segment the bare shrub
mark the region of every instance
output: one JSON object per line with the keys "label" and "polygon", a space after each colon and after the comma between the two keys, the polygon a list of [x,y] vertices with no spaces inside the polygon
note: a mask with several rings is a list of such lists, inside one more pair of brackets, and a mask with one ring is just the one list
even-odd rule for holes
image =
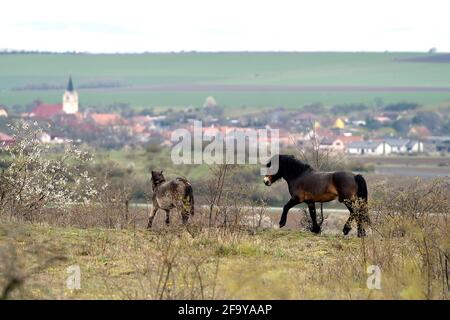
{"label": "bare shrub", "polygon": [[272,222],[267,213],[267,195],[264,195],[257,199],[252,198],[253,195],[258,193],[258,186],[247,182],[242,176],[242,166],[225,164],[221,165],[210,166],[210,172],[208,176],[199,187],[199,193],[201,201],[205,204],[203,209],[197,206],[196,212],[200,213],[195,220],[199,222],[199,218],[207,222],[208,228],[219,228],[224,232],[238,233],[247,232],[249,229],[254,231],[258,229],[272,227]]}
{"label": "bare shrub", "polygon": [[[383,239],[388,242],[398,242],[398,238],[407,246],[402,253],[405,259],[416,266],[418,271],[423,277],[419,292],[428,299],[439,297],[438,292],[440,291],[441,297],[445,298],[450,288],[448,278],[448,264],[450,256],[450,240],[449,236],[450,224],[450,182],[448,177],[426,181],[418,178],[411,184],[404,186],[380,184],[374,188],[374,198],[371,202],[372,217],[374,223],[373,230]],[[384,255],[395,255],[388,247],[380,253]]]}
{"label": "bare shrub", "polygon": [[[381,182],[372,187],[372,197],[369,203],[371,215],[373,234],[366,238],[358,239],[358,245],[345,248],[335,261],[326,265],[324,270],[316,275],[314,281],[324,284],[337,296],[352,298],[422,299],[448,299],[449,291],[449,269],[450,241],[449,237],[450,223],[450,198],[449,177],[426,181],[418,179],[408,184],[401,184]],[[382,290],[368,290],[366,286],[367,275],[366,270],[371,264],[380,267],[382,279]],[[331,275],[339,274],[339,284]],[[360,290],[354,291],[355,286]]]}
{"label": "bare shrub", "polygon": [[[192,238],[183,226],[169,226],[156,232],[152,231],[149,238],[137,235],[135,244],[131,249],[130,256],[135,284],[133,292],[123,288],[117,288],[125,298],[152,299],[212,299],[217,298],[216,287],[216,281],[220,263],[219,258],[210,254],[209,250],[198,250],[199,246],[205,241],[208,236],[204,231],[198,238]],[[107,278],[105,281],[111,282]]]}

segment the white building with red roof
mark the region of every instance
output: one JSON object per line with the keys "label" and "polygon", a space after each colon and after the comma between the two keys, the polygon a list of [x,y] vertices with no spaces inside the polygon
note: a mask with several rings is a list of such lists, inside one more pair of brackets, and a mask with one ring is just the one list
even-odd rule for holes
{"label": "white building with red roof", "polygon": [[70,76],[67,88],[63,95],[62,104],[48,104],[40,103],[27,115],[30,117],[49,120],[58,115],[71,114],[77,114],[79,106],[78,93],[74,89],[72,78]]}

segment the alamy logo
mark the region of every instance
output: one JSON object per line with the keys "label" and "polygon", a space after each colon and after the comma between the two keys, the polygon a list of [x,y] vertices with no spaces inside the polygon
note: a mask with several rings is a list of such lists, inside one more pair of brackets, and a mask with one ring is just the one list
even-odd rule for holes
{"label": "alamy logo", "polygon": [[176,144],[172,147],[171,158],[174,164],[260,164],[264,166],[261,169],[261,175],[273,174],[278,171],[278,164],[277,157],[272,159],[270,168],[264,167],[271,157],[279,154],[279,133],[278,129],[265,129],[235,128],[220,130],[216,128],[207,128],[208,130],[203,130],[202,121],[194,121],[193,130],[183,129],[177,129],[172,132],[171,141]]}
{"label": "alamy logo", "polygon": [[380,291],[381,287],[381,270],[379,266],[375,265],[371,265],[367,267],[367,274],[371,275],[367,278],[367,288],[371,290],[375,289]]}
{"label": "alamy logo", "polygon": [[77,290],[81,289],[81,270],[79,265],[72,265],[67,268],[66,271],[69,275],[66,280],[66,285],[68,289],[73,290]]}

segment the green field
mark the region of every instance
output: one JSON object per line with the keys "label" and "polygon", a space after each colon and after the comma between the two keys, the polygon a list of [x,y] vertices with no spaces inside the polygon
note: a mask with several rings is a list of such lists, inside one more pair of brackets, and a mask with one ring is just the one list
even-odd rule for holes
{"label": "green field", "polygon": [[[208,95],[212,95],[220,105],[227,107],[246,108],[283,106],[293,108],[309,103],[320,102],[326,105],[350,103],[374,104],[375,99],[380,98],[386,103],[405,101],[417,102],[429,106],[441,105],[450,102],[450,63],[416,62],[399,60],[430,55],[422,53],[177,53],[160,53],[162,54],[92,55],[42,54],[0,55],[0,104],[10,107],[16,104],[25,105],[38,98],[49,103],[60,102],[62,89],[44,90],[14,90],[20,88],[44,84],[62,86],[67,82],[68,76],[72,74],[76,87],[94,83],[118,83],[121,87],[78,89],[82,106],[107,105],[113,103],[127,103],[136,108],[152,107],[156,108],[194,106],[200,106]],[[336,86],[352,86],[379,87],[375,90],[348,88],[343,91],[332,89]],[[418,91],[416,87],[429,88],[441,88],[434,92]],[[287,86],[307,86],[297,90],[288,90]],[[307,89],[311,86],[324,86],[324,88]],[[404,87],[399,90],[392,87]]]}

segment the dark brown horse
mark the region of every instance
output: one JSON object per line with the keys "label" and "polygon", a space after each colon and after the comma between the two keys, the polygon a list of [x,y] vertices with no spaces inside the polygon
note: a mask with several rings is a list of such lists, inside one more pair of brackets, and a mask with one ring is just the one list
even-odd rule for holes
{"label": "dark brown horse", "polygon": [[280,221],[278,226],[283,227],[286,223],[288,211],[296,205],[305,202],[308,206],[312,222],[311,232],[320,233],[320,225],[317,223],[315,205],[316,202],[328,202],[337,199],[345,204],[350,212],[350,216],[343,229],[344,235],[347,235],[351,229],[352,220],[357,220],[358,234],[359,237],[365,236],[365,226],[369,224],[367,201],[368,194],[365,180],[361,175],[343,171],[329,172],[323,172],[317,171],[307,164],[303,163],[291,155],[279,155],[272,158],[267,164],[267,168],[271,168],[273,164],[278,163],[278,170],[273,174],[264,176],[264,183],[268,186],[281,178],[285,179],[288,185],[291,198],[284,206]]}
{"label": "dark brown horse", "polygon": [[178,177],[167,182],[162,171],[152,171],[151,176],[152,188],[153,192],[152,199],[152,212],[150,216],[147,228],[151,229],[153,221],[158,209],[163,209],[166,213],[166,224],[170,224],[170,211],[175,208],[181,213],[183,225],[187,223],[190,216],[194,215],[194,203],[193,190],[191,185],[184,177]]}

